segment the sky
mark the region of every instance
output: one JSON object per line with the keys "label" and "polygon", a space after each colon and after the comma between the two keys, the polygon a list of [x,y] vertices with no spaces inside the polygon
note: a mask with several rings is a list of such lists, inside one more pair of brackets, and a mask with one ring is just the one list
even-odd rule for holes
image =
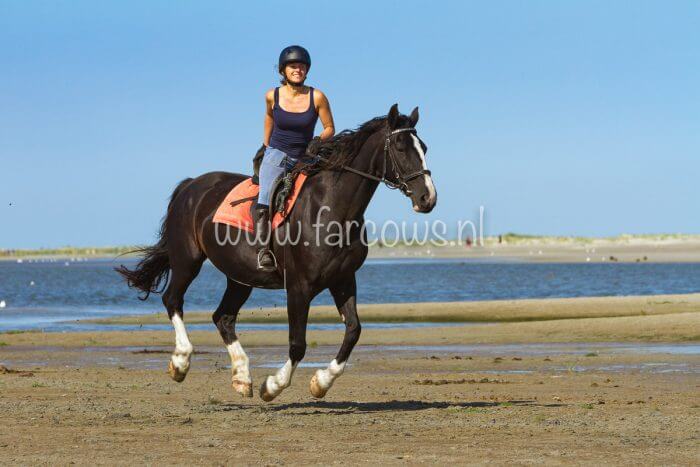
{"label": "sky", "polygon": [[485,207],[484,234],[514,232],[531,234],[605,236],[626,233],[700,233],[700,85],[700,1],[549,1],[439,2],[391,1],[354,2],[0,1],[0,248],[23,248],[141,244],[153,241],[173,187],[182,179],[217,170],[251,173],[251,158],[262,141],[265,91],[277,85],[275,66],[281,48],[298,43],[310,50],[313,63],[308,82],[328,95],[338,130],[354,127],[387,111],[396,102],[404,113],[420,107],[419,137],[428,145],[427,161],[438,192],[438,203],[431,215],[419,215],[401,194],[380,187],[366,215],[378,224],[389,219],[420,222],[441,220],[451,226],[462,220],[478,221],[479,206]]}

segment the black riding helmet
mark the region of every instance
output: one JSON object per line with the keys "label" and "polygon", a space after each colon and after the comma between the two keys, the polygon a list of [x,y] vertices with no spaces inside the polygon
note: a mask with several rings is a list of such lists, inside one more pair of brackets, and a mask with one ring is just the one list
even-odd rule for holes
{"label": "black riding helmet", "polygon": [[303,47],[296,45],[292,45],[283,49],[279,56],[278,69],[281,74],[284,74],[284,69],[287,64],[297,62],[307,64],[307,72],[311,65],[311,60],[309,52]]}

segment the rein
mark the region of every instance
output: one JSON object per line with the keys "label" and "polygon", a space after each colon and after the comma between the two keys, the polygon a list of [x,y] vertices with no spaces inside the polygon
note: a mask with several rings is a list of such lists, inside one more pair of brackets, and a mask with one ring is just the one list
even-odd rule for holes
{"label": "rein", "polygon": [[[381,176],[376,175],[356,169],[346,165],[340,166],[340,170],[347,171],[368,179],[382,183],[390,189],[399,189],[405,196],[410,196],[412,193],[408,187],[407,183],[414,179],[424,175],[431,175],[430,170],[424,169],[405,175],[401,173],[391,142],[393,136],[400,133],[407,132],[416,133],[415,128],[402,128],[391,131],[387,134],[385,139],[384,150],[383,167]],[[387,158],[391,163],[392,171],[396,181],[393,181],[386,178],[387,168]],[[312,155],[325,163],[330,161],[318,155]]]}

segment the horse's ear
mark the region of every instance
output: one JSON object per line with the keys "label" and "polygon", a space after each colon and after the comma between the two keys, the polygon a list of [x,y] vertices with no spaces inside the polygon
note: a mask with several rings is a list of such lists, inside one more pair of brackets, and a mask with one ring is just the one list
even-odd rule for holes
{"label": "horse's ear", "polygon": [[418,107],[415,107],[409,117],[410,127],[415,127],[419,119],[419,112]]}
{"label": "horse's ear", "polygon": [[391,130],[395,129],[398,123],[399,112],[398,109],[398,105],[396,102],[390,109],[387,119],[389,127]]}

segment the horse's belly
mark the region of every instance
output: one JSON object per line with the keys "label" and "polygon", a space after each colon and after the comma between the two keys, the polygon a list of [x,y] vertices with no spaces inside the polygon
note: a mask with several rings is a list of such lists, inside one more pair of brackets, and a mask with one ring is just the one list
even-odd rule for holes
{"label": "horse's belly", "polygon": [[214,266],[221,271],[230,279],[240,283],[258,288],[279,289],[284,287],[283,278],[277,273],[262,272],[257,269],[257,255],[255,246],[249,244],[244,240],[245,233],[238,237],[238,229],[224,224],[213,223],[209,217],[204,223],[201,234],[204,252]]}

